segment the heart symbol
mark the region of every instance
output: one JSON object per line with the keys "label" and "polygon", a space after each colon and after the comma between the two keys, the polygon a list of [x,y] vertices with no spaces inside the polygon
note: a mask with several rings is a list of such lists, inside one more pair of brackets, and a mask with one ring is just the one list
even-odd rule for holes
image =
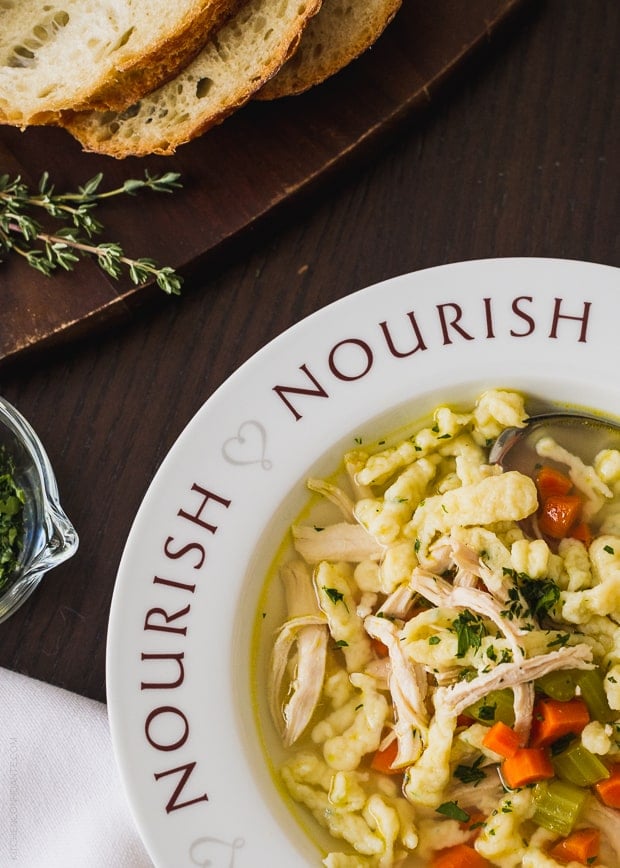
{"label": "heart symbol", "polygon": [[273,466],[271,461],[265,458],[267,438],[266,430],[260,423],[254,420],[248,420],[241,424],[235,437],[231,437],[224,442],[222,449],[222,454],[229,463],[240,465],[260,464],[264,470],[270,470]]}
{"label": "heart symbol", "polygon": [[237,837],[232,843],[213,837],[204,837],[193,842],[190,848],[190,857],[193,863],[204,868],[234,868],[235,852],[245,845],[245,840]]}

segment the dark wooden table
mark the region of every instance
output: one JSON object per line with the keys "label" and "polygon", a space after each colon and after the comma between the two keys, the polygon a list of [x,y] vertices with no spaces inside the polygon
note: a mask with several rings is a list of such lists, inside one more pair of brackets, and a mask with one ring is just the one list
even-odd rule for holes
{"label": "dark wooden table", "polygon": [[180,299],[158,298],[131,321],[111,326],[59,349],[19,359],[0,370],[0,392],[29,418],[44,442],[57,474],[64,506],[78,528],[82,543],[76,557],[50,574],[27,603],[0,630],[0,665],[105,701],[105,652],[108,611],[118,563],[131,523],[152,476],[181,430],[211,393],[247,358],[286,328],[322,306],[367,285],[404,272],[463,259],[509,256],[563,257],[620,265],[618,163],[620,141],[618,44],[620,39],[620,5],[614,0],[539,0],[530,6],[457,73],[429,107],[406,122],[370,156],[354,162],[264,225],[262,231],[248,233],[221,258],[193,276]]}

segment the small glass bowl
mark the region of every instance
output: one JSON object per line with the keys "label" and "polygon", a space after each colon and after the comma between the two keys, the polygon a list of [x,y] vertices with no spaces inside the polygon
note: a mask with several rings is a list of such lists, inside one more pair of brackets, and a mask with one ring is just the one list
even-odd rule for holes
{"label": "small glass bowl", "polygon": [[33,592],[46,572],[70,558],[78,548],[78,535],[60,505],[57,483],[48,457],[38,437],[26,419],[6,400],[0,397],[0,446],[15,464],[13,473],[17,487],[23,489],[25,495],[24,514],[24,538],[16,569],[0,592],[0,622],[6,620]]}

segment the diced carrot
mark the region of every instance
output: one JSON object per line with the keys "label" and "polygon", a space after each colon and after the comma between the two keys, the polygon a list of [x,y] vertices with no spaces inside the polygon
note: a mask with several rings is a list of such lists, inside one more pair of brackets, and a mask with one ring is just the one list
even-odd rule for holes
{"label": "diced carrot", "polygon": [[584,865],[590,865],[597,858],[600,846],[600,830],[595,828],[584,828],[575,831],[565,838],[556,843],[549,853],[552,858],[567,863],[574,861]]}
{"label": "diced carrot", "polygon": [[516,789],[538,781],[554,777],[555,773],[547,752],[544,748],[519,748],[513,755],[503,761],[501,768],[503,778],[507,786],[512,789]]}
{"label": "diced carrot", "polygon": [[544,500],[538,516],[538,526],[542,533],[555,539],[562,539],[569,535],[572,529],[578,522],[581,514],[582,500],[578,495],[551,495]]}
{"label": "diced carrot", "polygon": [[389,656],[389,650],[387,646],[377,638],[371,637],[371,645],[377,656],[381,658],[385,658]]}
{"label": "diced carrot", "polygon": [[486,868],[491,864],[472,847],[466,844],[459,844],[440,851],[436,853],[431,863],[431,868]]}
{"label": "diced carrot", "polygon": [[595,790],[605,805],[616,809],[620,809],[620,763],[616,763],[614,766],[610,767],[610,777],[600,781],[594,785]]}
{"label": "diced carrot", "polygon": [[570,533],[570,537],[580,541],[588,548],[589,548],[593,540],[593,534],[591,529],[586,522],[579,522]]}
{"label": "diced carrot", "polygon": [[546,465],[541,467],[536,477],[536,485],[542,500],[552,495],[566,495],[571,491],[573,484],[571,480],[567,475],[556,469]]}
{"label": "diced carrot", "polygon": [[392,768],[392,764],[396,758],[398,751],[398,741],[395,737],[384,749],[376,751],[371,762],[371,768],[375,771],[390,775],[400,774],[404,773],[402,768]]}
{"label": "diced carrot", "polygon": [[482,744],[487,748],[505,758],[512,757],[519,748],[523,746],[520,737],[516,731],[502,721],[497,721],[486,732],[482,740]]}
{"label": "diced carrot", "polygon": [[530,741],[530,746],[537,747],[549,745],[560,738],[570,734],[578,736],[591,719],[586,703],[580,698],[576,697],[567,701],[560,701],[546,697],[542,697],[535,702]]}

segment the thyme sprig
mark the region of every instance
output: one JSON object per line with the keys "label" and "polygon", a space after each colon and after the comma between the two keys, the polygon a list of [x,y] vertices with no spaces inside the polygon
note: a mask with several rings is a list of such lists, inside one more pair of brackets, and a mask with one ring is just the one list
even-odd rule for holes
{"label": "thyme sprig", "polygon": [[[0,175],[0,261],[12,252],[23,257],[30,266],[49,277],[58,267],[69,272],[82,257],[93,257],[104,272],[117,280],[126,271],[134,285],[141,285],[152,279],[165,293],[179,295],[183,279],[171,266],[159,266],[152,258],[129,258],[118,243],[105,241],[96,244],[92,239],[104,231],[104,225],[93,215],[93,211],[101,201],[124,194],[133,196],[143,189],[167,193],[181,187],[178,173],[170,172],[157,176],[146,171],[144,179],[129,179],[115,189],[100,191],[103,173],[97,174],[74,192],[56,192],[47,171],[41,176],[37,191],[33,192],[19,177]],[[57,231],[49,231],[32,215],[37,211],[63,223]]]}

